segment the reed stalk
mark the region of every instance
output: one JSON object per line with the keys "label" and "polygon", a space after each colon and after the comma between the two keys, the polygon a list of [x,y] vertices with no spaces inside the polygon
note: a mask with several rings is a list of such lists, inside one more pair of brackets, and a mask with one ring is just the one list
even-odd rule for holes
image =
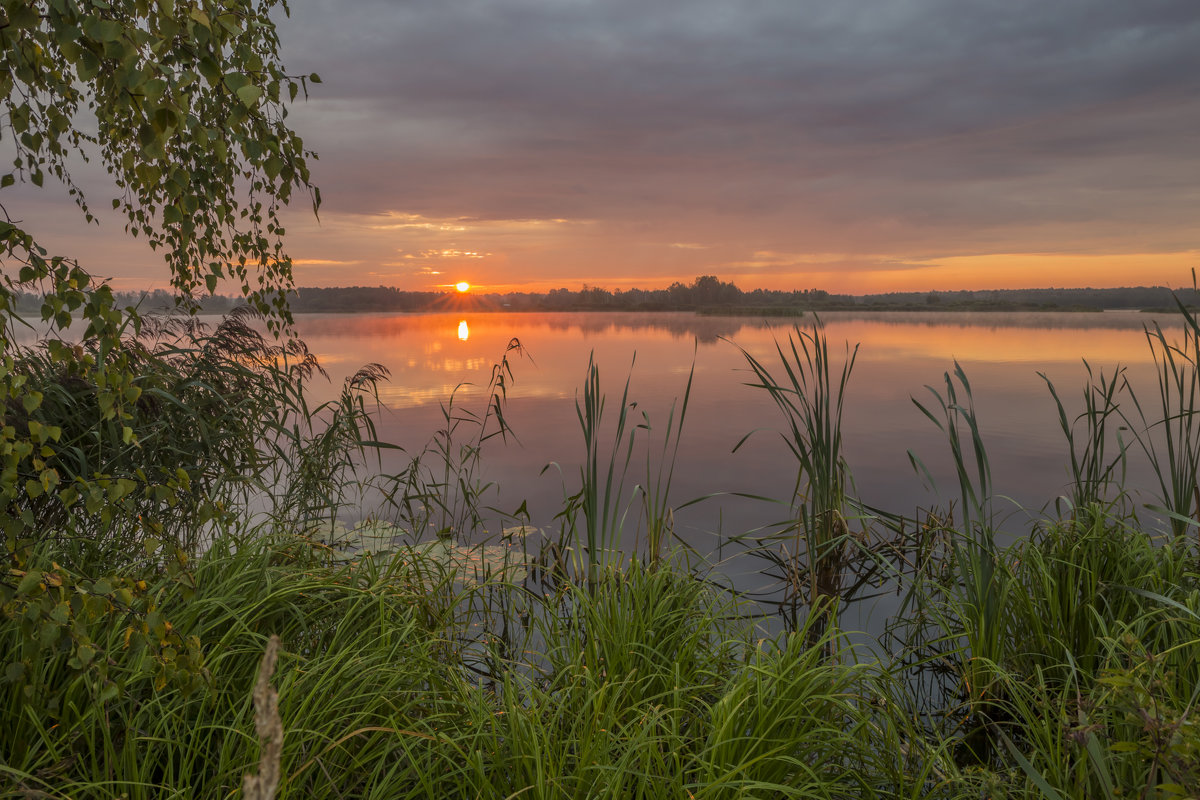
{"label": "reed stalk", "polygon": [[[669,410],[663,434],[661,450],[655,464],[649,439],[646,446],[645,469],[645,482],[639,486],[643,508],[643,521],[646,527],[648,557],[653,568],[661,564],[669,542],[674,534],[674,511],[670,499],[671,486],[690,399],[695,371],[695,356],[692,361],[681,402],[673,401]],[[643,410],[640,426],[648,438],[654,433],[649,415]]]}
{"label": "reed stalk", "polygon": [[[746,385],[766,391],[784,418],[787,430],[781,435],[798,466],[791,501],[793,520],[789,528],[793,536],[790,554],[785,551],[777,561],[783,566],[787,588],[788,624],[793,630],[801,628],[799,612],[802,607],[820,618],[805,628],[814,641],[822,636],[841,604],[851,598],[845,597],[846,570],[858,547],[847,521],[848,497],[848,470],[843,454],[842,420],[845,394],[859,346],[847,347],[840,371],[835,381],[827,339],[818,321],[808,331],[796,326],[788,337],[786,348],[776,340],[776,349],[783,380],[776,379],[769,368],[745,350],[740,348],[755,379]],[[735,446],[735,452],[749,437],[749,433]]]}
{"label": "reed stalk", "polygon": [[1119,413],[1133,432],[1134,439],[1149,461],[1159,486],[1161,504],[1156,510],[1163,512],[1172,534],[1179,538],[1200,521],[1200,326],[1194,313],[1176,299],[1184,325],[1182,342],[1171,342],[1157,322],[1144,330],[1156,369],[1157,408],[1153,416],[1149,416],[1132,384],[1127,379],[1123,386],[1133,408],[1133,414]]}
{"label": "reed stalk", "polygon": [[1070,516],[1085,514],[1090,506],[1100,504],[1111,508],[1115,514],[1123,516],[1126,512],[1122,505],[1127,498],[1120,490],[1115,497],[1110,494],[1114,487],[1119,489],[1123,484],[1126,465],[1126,444],[1116,431],[1116,453],[1110,455],[1114,432],[1109,424],[1120,420],[1120,409],[1117,397],[1120,387],[1127,384],[1126,370],[1118,366],[1111,377],[1106,377],[1103,372],[1096,373],[1090,364],[1084,360],[1088,381],[1082,392],[1083,409],[1072,421],[1053,382],[1042,372],[1037,373],[1045,382],[1055,402],[1061,429],[1068,445],[1071,475],[1070,493],[1067,499]]}
{"label": "reed stalk", "polygon": [[[937,575],[934,580],[944,600],[934,612],[946,643],[957,643],[957,671],[964,700],[964,715],[973,732],[985,734],[998,711],[995,702],[997,666],[1004,663],[1008,650],[1007,626],[1004,614],[1010,583],[1006,566],[999,556],[995,538],[995,524],[990,466],[978,422],[970,383],[962,366],[955,362],[953,373],[945,372],[943,391],[926,386],[934,400],[927,405],[914,398],[913,402],[947,439],[959,487],[960,513],[949,542],[950,573]],[[920,605],[936,595],[918,581],[910,591]],[[909,451],[910,461],[933,482],[930,473],[916,455]],[[992,745],[984,735],[978,746],[986,753]]]}
{"label": "reed stalk", "polygon": [[626,479],[631,461],[637,429],[629,426],[630,414],[637,406],[628,399],[632,367],[624,385],[610,446],[606,451],[602,441],[605,405],[605,396],[601,388],[599,368],[590,353],[582,397],[576,399],[576,412],[584,442],[584,460],[580,470],[580,488],[576,494],[568,498],[562,517],[570,529],[572,539],[578,542],[577,512],[583,516],[582,540],[584,557],[583,568],[588,586],[595,589],[602,571],[613,559],[628,512],[628,504],[625,498]]}

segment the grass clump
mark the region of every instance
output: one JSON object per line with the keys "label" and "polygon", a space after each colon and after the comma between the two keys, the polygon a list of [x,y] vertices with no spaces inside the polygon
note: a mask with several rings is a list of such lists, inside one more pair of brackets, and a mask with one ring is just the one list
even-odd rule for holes
{"label": "grass clump", "polygon": [[[0,790],[13,797],[298,797],[757,798],[1191,797],[1200,795],[1200,559],[1191,508],[1168,475],[1185,455],[1183,482],[1192,481],[1179,401],[1163,399],[1164,428],[1115,381],[1090,375],[1082,414],[1074,419],[1055,391],[1075,483],[1067,499],[1007,546],[994,511],[990,469],[966,373],[957,367],[920,407],[949,443],[959,481],[958,503],[910,521],[862,507],[841,452],[841,407],[855,356],[833,370],[821,328],[797,332],[778,351],[785,379],[751,359],[754,384],[780,407],[798,468],[789,521],[749,550],[787,578],[778,595],[762,603],[723,588],[695,551],[671,550],[671,472],[690,391],[665,425],[659,464],[647,457],[645,486],[627,487],[628,468],[652,428],[632,420],[627,386],[610,436],[594,363],[578,406],[585,451],[579,491],[564,499],[560,536],[531,547],[527,515],[489,539],[479,470],[485,442],[506,433],[502,399],[512,371],[502,359],[482,415],[446,408],[444,431],[401,472],[366,486],[357,473],[379,448],[365,400],[384,371],[368,366],[333,403],[310,408],[304,386],[318,369],[300,345],[269,346],[242,322],[138,346],[145,409],[121,418],[134,431],[125,447],[104,414],[82,415],[90,391],[31,349],[20,363],[43,397],[22,419],[48,426],[61,414],[64,442],[42,463],[104,491],[100,504],[13,483],[0,588]],[[853,647],[838,619],[864,586],[884,582],[907,597],[888,648]],[[1162,455],[1161,525],[1135,508],[1118,480],[1128,449],[1108,422],[1137,420],[1143,456]],[[381,516],[353,525],[344,517],[369,489],[383,489]],[[1167,358],[1168,385],[1189,396],[1195,371]],[[170,464],[180,469],[174,493],[151,488]],[[638,493],[642,495],[636,533],[625,528]]]}

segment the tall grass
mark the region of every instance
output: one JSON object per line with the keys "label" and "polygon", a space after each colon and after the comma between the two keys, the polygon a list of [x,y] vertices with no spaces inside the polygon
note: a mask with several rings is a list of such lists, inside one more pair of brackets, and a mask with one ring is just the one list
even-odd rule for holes
{"label": "tall grass", "polygon": [[1123,420],[1134,430],[1136,443],[1148,458],[1160,488],[1161,511],[1165,513],[1174,535],[1181,536],[1200,519],[1200,325],[1194,315],[1180,304],[1184,324],[1182,342],[1172,342],[1157,323],[1146,329],[1146,338],[1157,369],[1157,407],[1147,412],[1134,387],[1126,380],[1124,387],[1133,407],[1132,414],[1122,413]]}
{"label": "tall grass", "polygon": [[[643,510],[642,520],[646,530],[647,550],[651,565],[656,566],[661,563],[674,534],[674,509],[671,504],[671,488],[695,373],[694,356],[681,400],[672,402],[663,431],[661,450],[655,463],[651,446],[647,441],[645,457],[645,480],[640,486]],[[649,415],[643,411],[640,426],[650,437],[654,432]]]}
{"label": "tall grass", "polygon": [[[625,382],[611,431],[606,431],[605,408],[607,399],[601,387],[599,368],[590,356],[581,396],[576,399],[576,413],[585,446],[577,491],[567,497],[559,516],[564,528],[564,541],[578,546],[575,553],[582,556],[579,569],[586,574],[589,585],[595,585],[601,572],[623,558],[622,547],[638,548],[637,541],[628,540],[629,527],[646,533],[646,552],[653,566],[663,561],[673,536],[673,507],[671,503],[671,487],[694,377],[694,365],[689,374],[681,402],[672,402],[663,431],[660,452],[655,456],[651,438],[655,430],[648,413],[642,410],[640,423],[636,419],[637,403],[630,399],[630,375]],[[640,439],[644,439],[645,479],[639,483],[630,485],[630,472]],[[642,512],[630,526],[630,511],[639,497]]]}
{"label": "tall grass", "polygon": [[[964,370],[956,362],[953,374],[945,373],[943,392],[927,386],[934,401],[929,407],[914,399],[914,403],[947,439],[960,489],[959,519],[949,540],[948,563],[930,581],[918,580],[909,591],[909,599],[928,606],[935,619],[939,646],[950,645],[957,654],[959,689],[963,702],[961,709],[967,731],[973,735],[986,732],[995,715],[995,668],[1004,662],[1009,641],[1005,625],[1004,609],[1010,589],[1007,573],[997,551],[990,467],[978,422],[971,387]],[[910,453],[913,463],[920,466],[919,460]]]}
{"label": "tall grass", "polygon": [[[808,331],[795,326],[785,346],[777,341],[775,346],[783,379],[776,379],[771,370],[743,348],[742,352],[755,380],[747,385],[765,391],[782,414],[787,428],[782,437],[798,466],[791,502],[793,519],[783,532],[792,536],[790,547],[785,544],[778,556],[765,552],[783,570],[786,589],[787,622],[794,631],[802,626],[801,611],[817,616],[812,625],[803,625],[814,639],[821,636],[841,603],[849,599],[846,589],[847,569],[860,545],[848,525],[848,470],[843,454],[842,419],[845,395],[858,350],[848,348],[836,380],[826,337],[817,322]],[[735,451],[747,440],[749,434],[735,447]]]}
{"label": "tall grass", "polygon": [[480,475],[485,444],[496,438],[506,441],[514,435],[504,414],[508,388],[513,378],[512,365],[514,359],[528,356],[519,340],[514,337],[507,344],[498,362],[494,364],[487,384],[483,389],[483,410],[476,410],[459,400],[460,392],[468,387],[464,384],[456,387],[441,408],[442,424],[425,447],[411,457],[405,468],[396,474],[379,476],[378,485],[385,500],[381,515],[392,517],[406,530],[418,536],[431,529],[441,538],[464,542],[470,541],[475,533],[485,528],[488,509],[483,503],[492,485],[483,481]]}
{"label": "tall grass", "polygon": [[[577,406],[584,446],[579,491],[564,500],[565,538],[541,552],[501,541],[498,562],[471,546],[486,534],[479,473],[484,443],[507,432],[503,403],[510,378],[505,355],[480,415],[447,406],[444,435],[384,487],[397,526],[368,525],[382,543],[348,548],[326,541],[339,512],[365,492],[356,471],[385,448],[370,423],[371,388],[387,375],[369,367],[331,404],[310,406],[304,383],[317,366],[299,345],[279,351],[232,326],[208,350],[205,335],[147,349],[142,391],[158,403],[136,419],[140,443],[159,442],[159,451],[115,450],[111,431],[89,429],[87,417],[71,435],[87,458],[113,456],[113,471],[188,460],[197,495],[222,506],[207,518],[149,495],[107,500],[117,527],[28,500],[47,534],[7,558],[0,591],[0,794],[29,797],[232,797],[255,775],[279,797],[752,798],[1190,797],[1200,795],[1200,555],[1185,506],[1171,506],[1173,533],[1158,539],[1121,499],[1121,444],[1108,450],[1118,418],[1147,440],[1130,446],[1160,461],[1164,488],[1188,482],[1187,361],[1177,361],[1159,410],[1122,399],[1125,377],[1087,374],[1083,414],[1075,418],[1058,402],[1073,477],[1069,513],[1038,521],[1014,545],[1000,545],[984,439],[966,372],[958,365],[919,407],[949,446],[958,482],[958,502],[930,514],[888,554],[875,554],[849,527],[858,508],[842,453],[842,411],[856,350],[834,365],[822,330],[795,330],[771,368],[747,356],[754,381],[781,410],[798,471],[781,559],[792,586],[785,630],[761,607],[704,579],[706,566],[669,548],[672,474],[692,381],[655,447],[648,415],[637,419],[627,380],[616,416],[608,418],[597,365],[591,361]],[[909,647],[896,653],[852,648],[837,617],[884,557],[905,560]],[[40,414],[67,413],[88,394],[52,369],[29,367],[53,397]],[[278,721],[257,719],[271,696],[259,667],[270,650]],[[648,548],[622,553],[635,524],[647,526]],[[645,440],[646,482],[631,487],[631,467]],[[156,516],[161,532],[135,527],[138,509]],[[183,423],[202,410],[214,415],[199,432]],[[223,451],[224,437],[247,431],[253,438]],[[120,544],[83,550],[90,533]]]}
{"label": "tall grass", "polygon": [[1075,418],[1071,419],[1053,382],[1043,373],[1037,373],[1045,381],[1056,405],[1060,425],[1067,443],[1072,483],[1067,500],[1071,514],[1084,513],[1095,504],[1109,505],[1114,516],[1123,516],[1128,510],[1125,506],[1128,496],[1121,490],[1113,497],[1112,490],[1121,488],[1126,465],[1126,444],[1116,432],[1116,453],[1111,455],[1114,433],[1109,424],[1120,420],[1118,391],[1128,384],[1124,368],[1118,367],[1110,378],[1106,378],[1102,370],[1097,374],[1085,359],[1084,365],[1089,379],[1082,392],[1083,408]]}
{"label": "tall grass", "polygon": [[602,440],[606,395],[601,391],[599,369],[590,353],[582,398],[576,400],[576,411],[584,442],[584,458],[580,473],[580,490],[569,499],[563,516],[574,533],[577,522],[576,510],[583,516],[582,538],[574,534],[571,538],[582,543],[588,585],[593,587],[598,583],[600,573],[618,552],[621,542],[620,538],[628,510],[624,497],[627,473],[632,459],[636,430],[629,427],[632,405],[629,400],[629,379],[625,383],[616,417],[611,446],[606,449]]}

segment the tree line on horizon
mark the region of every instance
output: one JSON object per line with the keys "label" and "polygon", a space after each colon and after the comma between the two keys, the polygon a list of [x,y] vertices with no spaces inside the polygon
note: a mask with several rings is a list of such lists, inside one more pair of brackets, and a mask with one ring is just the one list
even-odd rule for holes
{"label": "tree line on horizon", "polygon": [[[834,294],[821,289],[772,290],[764,289],[745,290],[711,275],[704,275],[687,284],[677,281],[662,289],[608,289],[585,284],[579,289],[558,288],[543,292],[477,293],[462,295],[454,292],[410,291],[387,286],[301,287],[288,291],[288,301],[293,313],[382,312],[412,312],[468,309],[478,311],[693,311],[713,313],[798,314],[806,311],[839,310],[1078,310],[1129,309],[1146,310],[1175,309],[1175,297],[1189,307],[1200,306],[1200,292],[1193,288],[1172,289],[1161,285],[1112,288],[1047,288],[896,292],[860,295]],[[177,308],[173,293],[160,289],[151,291],[114,292],[115,302],[121,306],[135,306],[142,312],[167,312]],[[209,295],[199,299],[200,313],[224,314],[245,303],[241,298],[222,295]],[[42,297],[25,292],[16,299],[19,311],[32,312],[40,308]]]}

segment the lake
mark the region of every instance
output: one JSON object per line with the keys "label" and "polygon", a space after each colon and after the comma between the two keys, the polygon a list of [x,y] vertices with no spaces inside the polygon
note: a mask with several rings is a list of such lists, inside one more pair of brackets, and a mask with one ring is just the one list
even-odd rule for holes
{"label": "lake", "polygon": [[[786,423],[763,389],[753,388],[742,348],[782,377],[775,342],[785,342],[793,324],[812,325],[812,317],[795,320],[698,316],[691,313],[462,313],[300,315],[297,330],[336,382],[364,364],[376,361],[391,370],[391,380],[380,387],[380,436],[416,453],[442,424],[442,406],[454,392],[458,406],[482,413],[492,369],[515,337],[525,354],[508,353],[513,375],[507,386],[506,416],[516,437],[484,444],[484,478],[499,485],[486,501],[506,511],[526,502],[533,525],[551,526],[565,495],[577,491],[584,446],[575,407],[590,355],[598,366],[607,397],[606,416],[611,432],[626,379],[639,422],[646,413],[657,453],[673,399],[682,397],[694,360],[694,381],[672,485],[673,504],[708,496],[676,517],[676,529],[690,543],[707,552],[720,535],[738,533],[784,519],[786,506],[745,499],[746,494],[788,500],[796,479],[795,460],[779,435]],[[1039,371],[1053,380],[1072,415],[1082,409],[1081,394],[1087,377],[1083,360],[1108,375],[1123,365],[1145,404],[1155,400],[1154,368],[1143,327],[1157,320],[1174,340],[1182,334],[1180,318],[1133,313],[969,312],[843,312],[821,315],[837,370],[846,346],[860,345],[844,410],[845,453],[859,497],[867,504],[905,515],[955,499],[958,491],[945,439],[911,400],[933,401],[927,386],[944,387],[944,375],[958,361],[971,381],[979,419],[1006,528],[1020,534],[1067,487],[1069,460],[1053,400]],[[1127,486],[1139,491],[1138,502],[1153,502],[1150,471],[1140,454],[1131,453]],[[914,471],[910,450],[927,465],[937,484],[932,492]],[[644,454],[631,465],[630,482],[645,480]],[[398,468],[403,462],[395,457],[384,468]],[[334,394],[333,384],[316,389]]]}

